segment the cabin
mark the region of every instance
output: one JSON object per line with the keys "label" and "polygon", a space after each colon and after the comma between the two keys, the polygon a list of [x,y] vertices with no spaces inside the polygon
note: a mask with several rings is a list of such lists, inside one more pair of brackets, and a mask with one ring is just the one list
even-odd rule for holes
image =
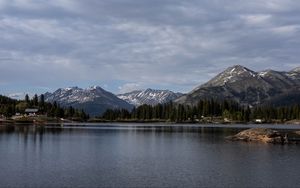
{"label": "cabin", "polygon": [[36,116],[39,110],[34,108],[28,108],[26,109],[25,110],[25,114],[29,116]]}
{"label": "cabin", "polygon": [[263,123],[263,120],[261,119],[255,119],[255,123]]}
{"label": "cabin", "polygon": [[223,121],[227,123],[231,122],[230,119],[226,118],[224,118]]}

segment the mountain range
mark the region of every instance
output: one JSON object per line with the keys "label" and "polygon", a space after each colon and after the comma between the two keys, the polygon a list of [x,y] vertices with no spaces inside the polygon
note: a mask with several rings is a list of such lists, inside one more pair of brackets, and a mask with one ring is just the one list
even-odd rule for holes
{"label": "mountain range", "polygon": [[183,95],[182,93],[175,93],[171,91],[167,90],[158,90],[147,88],[149,89],[143,90],[138,90],[123,94],[116,95],[121,99],[122,99],[131,104],[135,106],[139,106],[145,104],[152,105],[156,105],[160,103],[166,103],[170,101],[172,101]]}
{"label": "mountain range", "polygon": [[196,104],[201,99],[207,99],[211,98],[220,99],[228,99],[236,101],[243,105],[248,105],[253,106],[263,104],[277,104],[279,105],[284,103],[288,104],[299,101],[300,93],[300,67],[287,72],[283,71],[266,70],[260,72],[256,72],[240,65],[236,65],[231,67],[230,67],[206,83],[201,85],[183,96],[175,100],[176,103],[185,104]]}
{"label": "mountain range", "polygon": [[115,95],[105,90],[98,86],[94,86],[89,88],[84,89],[76,87],[71,87],[63,89],[61,88],[52,93],[45,93],[45,102],[52,102],[56,101],[58,103],[62,106],[72,106],[75,108],[82,109],[91,116],[97,116],[102,114],[108,109],[125,109],[130,110],[134,107],[132,105],[121,99],[120,99]]}
{"label": "mountain range", "polygon": [[289,71],[280,71],[268,70],[257,72],[249,69],[240,65],[236,65],[228,68],[207,82],[197,87],[185,95],[167,90],[161,90],[149,89],[133,91],[128,93],[116,95],[105,90],[98,86],[94,86],[89,88],[84,89],[76,87],[72,87],[63,89],[59,89],[52,93],[47,93],[44,95],[47,102],[57,102],[63,106],[71,106],[84,110],[92,116],[100,115],[108,109],[125,109],[130,110],[135,107],[139,106],[143,104],[154,105],[171,101],[178,104],[196,105],[200,99],[209,99],[213,98],[219,100],[234,100],[245,106],[254,106],[263,104],[282,105],[288,105],[296,103],[300,103],[300,67]]}

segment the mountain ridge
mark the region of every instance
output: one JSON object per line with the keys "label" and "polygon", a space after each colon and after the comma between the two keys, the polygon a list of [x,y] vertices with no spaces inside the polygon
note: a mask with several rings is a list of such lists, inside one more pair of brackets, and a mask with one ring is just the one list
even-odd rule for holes
{"label": "mountain ridge", "polygon": [[234,100],[241,103],[243,105],[248,105],[252,106],[265,103],[275,97],[279,97],[281,95],[286,95],[290,92],[294,92],[300,88],[300,68],[295,68],[288,72],[284,71],[265,70],[265,71],[256,72],[245,67],[240,65],[235,65],[230,67],[229,67],[222,72],[217,75],[207,82],[197,87],[190,92],[183,96],[175,100],[176,103],[185,104],[194,104],[201,99],[214,98],[224,100],[222,99],[227,99]]}
{"label": "mountain ridge", "polygon": [[57,89],[56,91],[52,93],[48,92],[44,94],[46,102],[52,102],[56,101],[58,103],[62,106],[72,106],[75,108],[82,109],[91,116],[97,116],[102,114],[108,109],[119,109],[123,108],[129,110],[130,110],[134,107],[125,101],[120,99],[112,93],[107,91],[102,88],[98,86],[94,86],[87,88],[83,89],[76,86],[75,87],[61,88]]}
{"label": "mountain ridge", "polygon": [[233,100],[238,102],[242,105],[249,106],[254,106],[262,104],[289,104],[296,101],[298,96],[300,97],[300,66],[288,71],[277,71],[270,69],[257,72],[240,65],[234,65],[226,69],[205,83],[200,85],[186,94],[178,93],[168,90],[149,89],[137,90],[130,92],[116,95],[105,90],[98,86],[94,86],[84,89],[76,87],[61,88],[52,93],[45,93],[45,98],[47,102],[52,102],[56,101],[63,106],[72,106],[76,108],[81,108],[87,111],[92,116],[98,115],[109,109],[114,109],[123,108],[129,110],[143,104],[154,105],[171,101],[180,104],[194,105],[200,100],[213,98],[223,100]]}
{"label": "mountain ridge", "polygon": [[175,92],[168,90],[163,90],[155,89],[147,88],[149,89],[141,90],[137,90],[130,92],[122,94],[118,94],[117,96],[122,99],[135,106],[139,106],[145,104],[152,105],[156,105],[160,103],[165,103],[173,100],[181,96],[182,96],[182,94],[177,92],[176,94]]}

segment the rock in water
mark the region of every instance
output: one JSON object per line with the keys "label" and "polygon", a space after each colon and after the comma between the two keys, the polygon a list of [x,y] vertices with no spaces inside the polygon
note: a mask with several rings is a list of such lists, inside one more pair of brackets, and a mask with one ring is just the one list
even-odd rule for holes
{"label": "rock in water", "polygon": [[227,137],[227,139],[234,141],[244,141],[248,142],[252,141],[257,142],[271,143],[278,144],[283,144],[288,143],[288,141],[286,137],[277,131],[271,129],[261,128],[253,128],[251,129],[245,130],[233,136]]}

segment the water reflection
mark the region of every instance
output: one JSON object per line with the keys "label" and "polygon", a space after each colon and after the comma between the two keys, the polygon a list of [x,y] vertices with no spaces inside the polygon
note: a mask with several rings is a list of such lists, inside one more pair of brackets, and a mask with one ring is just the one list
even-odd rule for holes
{"label": "water reflection", "polygon": [[9,134],[14,132],[15,130],[15,126],[7,125],[1,125],[0,128],[0,135],[2,133]]}
{"label": "water reflection", "polygon": [[79,132],[84,132],[92,130],[107,132],[116,131],[142,132],[147,133],[147,132],[160,133],[187,133],[210,134],[214,134],[227,136],[238,132],[244,129],[240,128],[231,128],[209,127],[202,127],[180,126],[112,126],[108,125],[94,126],[65,126],[55,125],[49,126],[27,125],[4,125],[0,127],[0,134],[14,134],[12,133],[19,134],[25,136],[32,135],[34,138],[38,136],[42,138],[44,134],[61,134],[62,132],[66,133]]}
{"label": "water reflection", "polygon": [[298,145],[291,145],[287,146],[237,142],[226,142],[224,138],[241,130],[241,128],[210,127],[143,125],[137,126],[133,125],[123,125],[110,125],[60,126],[62,125],[40,126],[32,125],[0,126],[0,176],[1,182],[0,187],[125,187],[240,187],[244,185],[251,187],[300,187],[300,182],[298,175],[298,168],[300,151]]}

